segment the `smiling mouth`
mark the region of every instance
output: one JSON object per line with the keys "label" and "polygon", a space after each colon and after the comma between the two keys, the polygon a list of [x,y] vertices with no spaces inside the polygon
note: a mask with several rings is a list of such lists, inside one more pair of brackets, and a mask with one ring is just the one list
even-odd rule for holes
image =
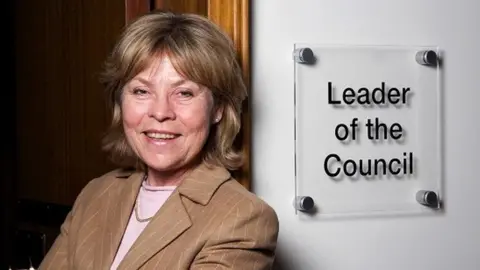
{"label": "smiling mouth", "polygon": [[180,136],[179,134],[175,134],[151,132],[145,132],[144,134],[149,138],[157,140],[169,140],[174,139]]}

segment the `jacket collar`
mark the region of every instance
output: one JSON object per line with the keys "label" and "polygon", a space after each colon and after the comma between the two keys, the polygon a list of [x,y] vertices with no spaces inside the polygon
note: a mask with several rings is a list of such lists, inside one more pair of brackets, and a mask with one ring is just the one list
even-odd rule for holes
{"label": "jacket collar", "polygon": [[[205,164],[201,164],[190,173],[170,196],[150,222],[128,252],[119,266],[119,269],[137,269],[146,262],[153,256],[167,246],[184,232],[190,228],[192,224],[188,211],[185,207],[181,197],[185,197],[194,202],[203,205],[207,205],[220,185],[231,178],[230,173],[224,167],[209,166]],[[145,173],[131,170],[124,170],[116,172],[116,177],[121,178],[126,178],[121,189],[114,201],[119,202],[116,208],[109,212],[107,217],[108,223],[103,234],[103,242],[101,250],[98,250],[96,260],[101,262],[96,269],[108,269],[112,262],[128,223],[144,174]]]}
{"label": "jacket collar", "polygon": [[202,205],[206,205],[210,200],[220,185],[231,178],[229,171],[222,167],[210,166],[205,164],[201,164],[186,177],[183,181],[178,188],[179,193],[193,201]]}
{"label": "jacket collar", "polygon": [[[179,193],[193,201],[202,205],[206,205],[220,185],[231,178],[231,175],[229,171],[223,167],[218,166],[208,165],[206,163],[202,163],[195,168],[195,169],[191,171],[177,188]],[[141,180],[144,173],[136,171],[132,169],[125,169],[121,170],[118,170],[115,175],[118,178],[127,178],[136,179],[131,181],[136,182],[133,187],[135,188],[139,187],[138,179]]]}

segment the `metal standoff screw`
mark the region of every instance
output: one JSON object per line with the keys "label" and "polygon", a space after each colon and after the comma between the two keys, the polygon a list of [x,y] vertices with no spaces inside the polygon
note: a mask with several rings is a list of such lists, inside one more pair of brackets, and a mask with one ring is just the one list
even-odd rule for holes
{"label": "metal standoff screw", "polygon": [[314,199],[309,196],[297,196],[294,201],[294,206],[296,210],[303,211],[309,211],[313,209],[314,205]]}
{"label": "metal standoff screw", "polygon": [[303,63],[310,64],[314,62],[314,56],[313,51],[309,48],[302,48],[298,49],[295,49],[293,53],[293,57],[296,62],[299,63]]}
{"label": "metal standoff screw", "polygon": [[439,204],[439,199],[437,193],[427,190],[421,190],[416,193],[416,198],[417,202],[425,206],[433,208],[438,208]]}
{"label": "metal standoff screw", "polygon": [[437,54],[435,51],[431,50],[423,50],[425,51],[420,51],[416,53],[415,58],[417,62],[418,63],[422,65],[436,66],[437,64]]}

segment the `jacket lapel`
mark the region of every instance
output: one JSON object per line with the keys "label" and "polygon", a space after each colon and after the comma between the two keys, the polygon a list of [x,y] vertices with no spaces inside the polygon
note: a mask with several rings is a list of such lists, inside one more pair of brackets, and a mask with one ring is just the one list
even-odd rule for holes
{"label": "jacket lapel", "polygon": [[177,191],[174,191],[147,226],[133,245],[119,266],[119,269],[138,269],[149,259],[175,239],[185,231],[192,225],[191,221],[187,212],[183,206],[180,195]]}
{"label": "jacket lapel", "polygon": [[197,169],[194,170],[170,196],[147,226],[133,245],[119,266],[119,270],[126,269],[138,269],[152,257],[166,247],[173,241],[192,226],[189,214],[182,201],[183,197],[187,198],[203,205],[207,204],[220,184],[229,179],[230,175],[227,170],[220,168],[208,168],[204,165],[200,165]]}
{"label": "jacket lapel", "polygon": [[123,181],[116,190],[105,195],[109,197],[107,201],[107,211],[105,214],[105,219],[101,237],[100,242],[96,245],[94,265],[94,269],[109,269],[112,263],[129,220],[138,192],[141,185],[144,174],[140,172],[132,173],[130,171],[130,175],[126,174],[120,174],[116,177],[128,179],[119,179],[116,181]]}

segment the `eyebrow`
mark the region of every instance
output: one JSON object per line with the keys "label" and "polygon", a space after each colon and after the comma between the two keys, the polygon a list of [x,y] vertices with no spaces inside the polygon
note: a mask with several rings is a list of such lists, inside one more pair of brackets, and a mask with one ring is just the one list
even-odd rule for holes
{"label": "eyebrow", "polygon": [[[171,84],[172,87],[176,87],[189,82],[194,83],[190,81],[182,78],[175,82]],[[132,79],[135,80],[136,80],[150,87],[152,86],[152,83],[150,81],[140,77],[139,77]]]}

